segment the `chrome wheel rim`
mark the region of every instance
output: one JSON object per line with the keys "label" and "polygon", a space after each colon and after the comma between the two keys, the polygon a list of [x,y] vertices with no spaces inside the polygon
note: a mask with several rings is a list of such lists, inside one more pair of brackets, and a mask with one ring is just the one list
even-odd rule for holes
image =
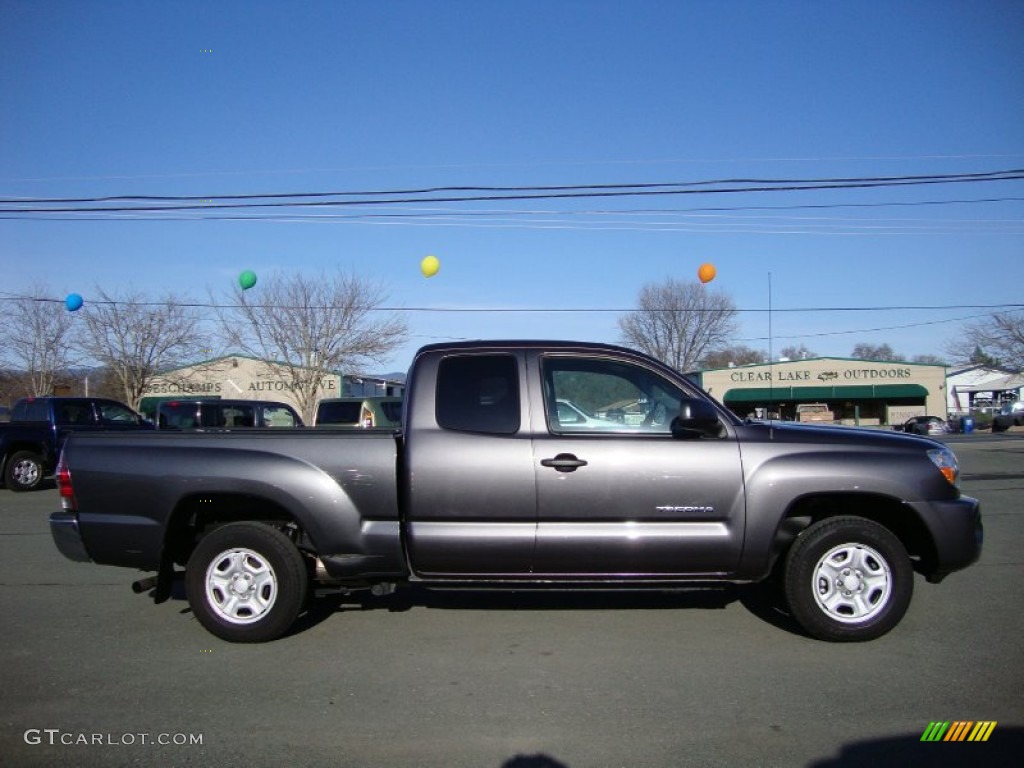
{"label": "chrome wheel rim", "polygon": [[833,547],[822,556],[815,567],[812,580],[812,590],[818,607],[832,619],[842,623],[861,623],[878,615],[886,606],[892,593],[892,575],[888,563],[875,549],[862,544],[848,543]]}
{"label": "chrome wheel rim", "polygon": [[248,548],[232,548],[221,553],[212,561],[206,572],[206,596],[211,609],[222,619],[233,624],[250,624],[259,620],[272,609],[278,594],[278,584],[274,570],[262,555]]}
{"label": "chrome wheel rim", "polygon": [[16,481],[22,485],[31,485],[37,482],[40,476],[40,466],[35,462],[27,459],[23,459],[15,463],[12,474]]}

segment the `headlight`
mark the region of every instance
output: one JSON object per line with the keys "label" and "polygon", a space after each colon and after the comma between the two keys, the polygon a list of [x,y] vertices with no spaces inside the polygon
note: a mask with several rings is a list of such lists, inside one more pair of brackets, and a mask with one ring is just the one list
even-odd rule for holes
{"label": "headlight", "polygon": [[959,468],[958,461],[954,453],[947,447],[928,450],[927,455],[936,466],[950,484],[958,488],[959,486]]}

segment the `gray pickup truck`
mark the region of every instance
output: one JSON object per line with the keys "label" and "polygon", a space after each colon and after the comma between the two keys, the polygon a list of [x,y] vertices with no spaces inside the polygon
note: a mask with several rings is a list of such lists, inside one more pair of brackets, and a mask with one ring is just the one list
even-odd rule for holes
{"label": "gray pickup truck", "polygon": [[133,586],[166,600],[178,564],[195,617],[215,636],[237,642],[267,641],[285,634],[303,609],[312,586],[383,593],[413,582],[430,588],[659,589],[779,580],[790,615],[811,636],[830,641],[869,641],[898,624],[911,601],[915,569],[933,583],[977,560],[983,539],[978,501],[960,494],[957,459],[945,445],[922,437],[849,428],[741,421],[675,371],[648,357],[619,347],[586,343],[513,341],[436,344],[420,349],[410,369],[402,431],[289,430],[73,435],[65,446],[56,476],[63,509],[49,520],[56,545],[70,559],[156,571]]}

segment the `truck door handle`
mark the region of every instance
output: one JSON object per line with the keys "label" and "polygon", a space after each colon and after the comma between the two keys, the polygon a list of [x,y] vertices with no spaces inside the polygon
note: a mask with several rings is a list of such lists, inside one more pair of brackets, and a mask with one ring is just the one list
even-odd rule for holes
{"label": "truck door handle", "polygon": [[550,467],[560,472],[571,472],[582,466],[586,466],[589,462],[579,459],[575,455],[568,453],[561,453],[552,458],[541,460],[541,465],[545,467]]}

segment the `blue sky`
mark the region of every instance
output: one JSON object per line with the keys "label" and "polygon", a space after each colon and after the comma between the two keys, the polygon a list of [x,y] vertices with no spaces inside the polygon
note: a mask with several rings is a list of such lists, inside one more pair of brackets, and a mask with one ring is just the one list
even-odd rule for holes
{"label": "blue sky", "polygon": [[[37,2],[0,0],[0,194],[4,199],[122,195],[207,195],[380,190],[448,186],[525,186],[662,183],[737,178],[797,179],[990,172],[1024,167],[1024,2],[558,2]],[[903,354],[940,354],[966,318],[988,313],[971,305],[1021,304],[1024,293],[1024,181],[849,190],[453,203],[287,210],[288,220],[206,220],[193,213],[165,221],[74,215],[70,220],[0,214],[0,296],[21,293],[37,278],[48,280],[55,298],[127,286],[176,291],[200,300],[228,288],[244,268],[269,281],[276,271],[349,270],[386,286],[389,306],[450,311],[409,311],[410,340],[381,370],[404,370],[416,346],[436,339],[512,336],[618,341],[615,311],[632,308],[642,285],[669,277],[693,279],[701,262],[716,264],[715,288],[727,292],[742,311],[737,343],[768,350],[768,273],[771,277],[773,349],[802,343],[820,354],[847,356],[857,342],[887,343]],[[439,256],[442,271],[427,281],[417,266],[427,253]],[[860,311],[792,311],[843,307]]]}

